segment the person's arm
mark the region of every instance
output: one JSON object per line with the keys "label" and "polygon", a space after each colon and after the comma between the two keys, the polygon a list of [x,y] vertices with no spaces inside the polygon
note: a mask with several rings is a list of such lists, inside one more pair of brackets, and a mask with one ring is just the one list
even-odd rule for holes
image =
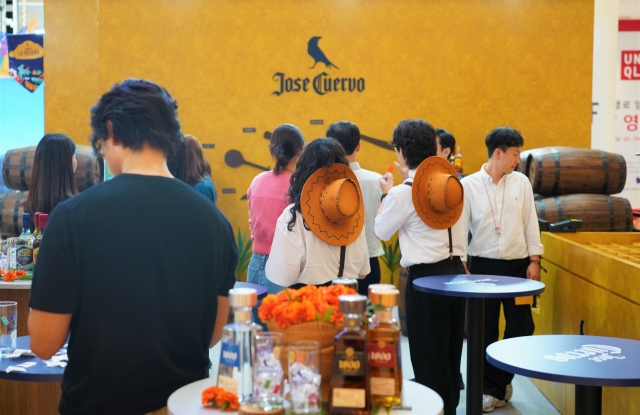
{"label": "person's arm", "polygon": [[48,360],[65,344],[69,333],[69,327],[72,314],[59,314],[42,311],[35,309],[31,309],[28,319],[28,329],[30,336],[30,347],[33,353],[43,360]]}
{"label": "person's arm", "polygon": [[543,253],[544,249],[541,242],[537,214],[534,205],[533,193],[530,182],[526,180],[525,184],[524,195],[523,220],[527,248],[530,261],[526,274],[528,279],[536,280],[540,280],[540,257]]}
{"label": "person's arm", "polygon": [[397,189],[392,192],[388,193],[387,197],[384,199],[380,207],[374,223],[374,232],[377,238],[384,241],[388,241],[393,235],[396,232],[401,228],[405,221],[406,213],[404,210],[402,205],[397,198],[396,195]]}
{"label": "person's arm", "polygon": [[396,161],[395,160],[394,164],[399,173],[403,179],[403,180],[407,180],[405,179],[409,178],[409,168],[405,167],[403,167]]}
{"label": "person's arm", "polygon": [[229,306],[228,297],[218,295],[217,302],[218,300],[216,319],[214,329],[209,347],[210,348],[214,347],[220,340],[222,336],[222,331],[224,326],[227,322],[229,313]]}
{"label": "person's arm", "polygon": [[361,268],[358,273],[358,278],[361,279],[365,278],[371,271],[371,267],[369,259],[369,253],[364,228],[362,232],[353,245],[356,245],[358,250],[362,253],[363,257],[362,264]]}
{"label": "person's arm", "polygon": [[[282,213],[277,222],[269,256],[265,269],[267,279],[276,284],[286,287],[295,284],[298,280],[304,268],[306,249],[302,233],[302,220],[296,221],[291,231],[288,230],[288,223],[291,218],[290,210],[291,204]],[[297,219],[300,219],[302,214],[296,211]]]}

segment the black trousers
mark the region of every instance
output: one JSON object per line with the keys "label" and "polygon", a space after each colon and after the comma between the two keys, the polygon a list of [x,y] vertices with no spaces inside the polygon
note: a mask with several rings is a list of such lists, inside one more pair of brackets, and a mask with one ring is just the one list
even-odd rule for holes
{"label": "black trousers", "polygon": [[[532,335],[534,331],[534,323],[532,318],[530,305],[521,305],[515,306],[515,298],[506,298],[502,299],[485,299],[484,324],[484,348],[499,340],[499,322],[501,307],[503,307],[506,323],[503,339]],[[483,274],[507,276],[526,278],[526,271],[529,265],[529,259],[505,260],[490,259],[481,257],[472,257],[470,264],[470,273],[475,274]],[[492,366],[487,360],[485,354],[483,388],[483,393],[490,395],[498,399],[504,399],[506,387],[512,380],[515,375]]]}
{"label": "black trousers", "polygon": [[465,298],[450,297],[420,292],[413,288],[412,281],[419,277],[453,274],[464,274],[465,272],[459,256],[431,264],[420,264],[409,267],[409,280],[406,285],[405,298],[410,354],[416,381],[432,389],[441,396],[444,402],[444,415],[455,415],[460,396],[460,362],[463,345],[463,331],[465,312]]}
{"label": "black trousers", "polygon": [[371,270],[369,274],[363,279],[358,279],[358,293],[362,295],[368,296],[368,289],[369,285],[374,284],[379,284],[381,280],[381,273],[379,261],[378,257],[370,257],[370,266]]}

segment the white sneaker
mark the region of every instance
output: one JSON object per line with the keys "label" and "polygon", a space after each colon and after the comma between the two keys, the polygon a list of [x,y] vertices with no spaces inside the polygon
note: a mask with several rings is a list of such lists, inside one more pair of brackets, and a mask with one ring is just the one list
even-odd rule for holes
{"label": "white sneaker", "polygon": [[505,400],[500,400],[490,395],[484,394],[483,395],[483,412],[490,412],[494,411],[495,408],[499,408],[505,406]]}
{"label": "white sneaker", "polygon": [[509,401],[511,400],[513,393],[513,387],[511,383],[506,386],[505,400],[504,398],[504,400],[508,402]]}

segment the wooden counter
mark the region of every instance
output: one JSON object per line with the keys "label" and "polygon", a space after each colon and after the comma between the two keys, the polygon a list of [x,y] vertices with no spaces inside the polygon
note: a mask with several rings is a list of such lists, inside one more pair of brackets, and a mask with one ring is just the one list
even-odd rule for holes
{"label": "wooden counter", "polygon": [[18,314],[18,337],[29,335],[28,330],[27,323],[29,312],[28,302],[30,297],[31,281],[21,281],[5,282],[0,280],[0,301],[13,301],[17,302]]}

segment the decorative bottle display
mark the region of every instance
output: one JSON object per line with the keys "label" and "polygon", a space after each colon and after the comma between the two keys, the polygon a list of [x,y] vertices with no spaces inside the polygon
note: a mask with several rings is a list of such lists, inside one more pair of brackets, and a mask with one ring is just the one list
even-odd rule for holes
{"label": "decorative bottle display", "polygon": [[36,216],[36,219],[39,223],[36,229],[39,229],[39,232],[34,239],[33,246],[33,263],[34,267],[36,266],[38,253],[39,253],[39,248],[44,231],[45,228],[48,221],[48,214],[41,214]]}
{"label": "decorative bottle display", "polygon": [[33,238],[30,230],[31,216],[29,213],[23,213],[23,231],[16,241],[16,270],[24,270],[30,276],[33,272]]}
{"label": "decorative bottle display", "polygon": [[367,338],[366,332],[362,327],[362,315],[365,311],[367,298],[361,295],[340,295],[339,300],[339,309],[344,315],[344,329],[335,336],[335,354],[330,382],[329,409],[330,414],[353,415],[369,415],[371,411],[371,401],[369,391],[369,376]]}
{"label": "decorative bottle display", "polygon": [[454,157],[454,167],[457,173],[461,175],[462,173],[463,175],[463,157],[461,152],[460,145],[457,145],[457,149],[456,153]]}
{"label": "decorative bottle display", "polygon": [[374,315],[370,318],[368,326],[368,356],[370,375],[370,390],[372,405],[392,406],[401,404],[402,377],[401,354],[401,335],[400,324],[393,318],[392,309],[398,305],[399,293],[398,289],[382,288],[375,288],[369,291],[370,302],[374,309]]}
{"label": "decorative bottle display", "polygon": [[348,278],[337,278],[332,280],[332,285],[341,284],[354,289],[356,292],[358,289],[358,282],[356,279]]}
{"label": "decorative bottle display", "polygon": [[257,305],[257,290],[248,288],[229,289],[229,304],[233,308],[234,322],[224,326],[221,341],[221,353],[217,386],[235,393],[238,397],[241,404],[250,402],[252,398],[253,386],[254,334],[262,332],[262,327],[252,321],[252,308]]}

